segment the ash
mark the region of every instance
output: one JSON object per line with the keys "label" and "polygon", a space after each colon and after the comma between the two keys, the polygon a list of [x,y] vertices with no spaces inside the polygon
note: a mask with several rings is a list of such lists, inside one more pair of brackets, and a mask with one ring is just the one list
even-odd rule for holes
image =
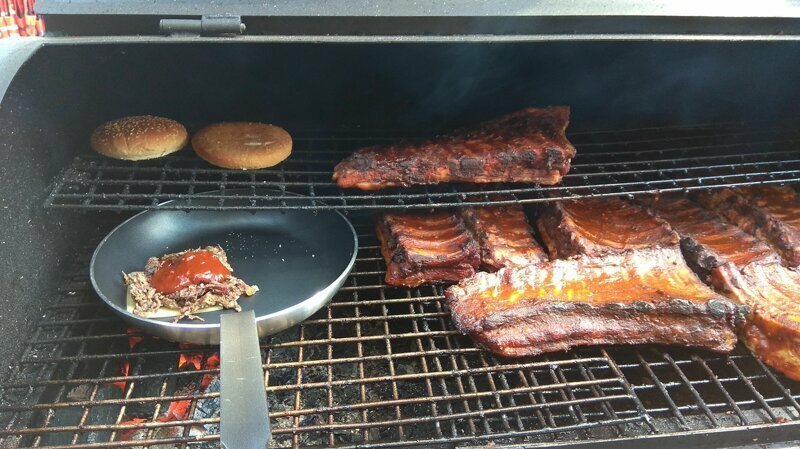
{"label": "ash", "polygon": [[[190,419],[199,419],[219,417],[220,407],[220,397],[216,397],[201,399],[197,401],[195,410]],[[207,424],[193,426],[189,434],[191,436],[198,436],[219,434],[219,423],[211,423]],[[206,388],[205,393],[219,393],[220,389],[220,385],[219,378],[215,378]],[[197,449],[210,449],[219,447],[219,442],[204,442],[202,443],[194,444],[190,447]]]}
{"label": "ash", "polygon": [[[393,399],[392,382],[385,378],[390,375],[388,359],[363,362],[364,378],[382,378],[368,382],[356,383],[360,377],[358,361],[328,364],[328,343],[274,348],[270,349],[269,387],[302,384],[303,388],[267,392],[271,413],[284,412],[285,416],[272,419],[274,447],[309,446],[327,446],[333,438],[333,444],[345,444],[397,440],[399,436],[397,427],[377,427],[366,429],[347,429],[303,431],[304,427],[336,424],[390,421],[399,418],[394,407],[373,407],[365,409],[347,409],[348,406]],[[395,381],[399,397],[425,397],[424,383],[420,381],[411,382]],[[332,344],[331,359],[358,358],[358,344]],[[303,325],[302,340],[324,340],[328,338],[328,330],[326,325]],[[384,340],[361,342],[363,356],[385,356],[388,351]],[[295,327],[274,336],[269,343],[273,345],[301,340],[301,328]],[[415,360],[399,359],[394,362],[395,374],[413,374],[421,372]],[[428,403],[402,407],[402,417],[429,416],[431,412]],[[385,335],[383,323],[362,322],[360,326],[362,335]],[[404,429],[406,439],[410,433],[425,433],[416,436],[431,436],[428,428],[417,432],[409,427]],[[394,353],[410,351],[411,347],[399,347],[401,343],[393,340],[392,349]],[[300,361],[311,366],[271,367],[279,364]],[[330,407],[344,407],[344,409],[330,412],[316,410]],[[281,429],[294,429],[300,432],[279,433]],[[325,385],[329,380],[337,383],[329,388]],[[355,336],[355,329],[350,329],[347,336]]]}

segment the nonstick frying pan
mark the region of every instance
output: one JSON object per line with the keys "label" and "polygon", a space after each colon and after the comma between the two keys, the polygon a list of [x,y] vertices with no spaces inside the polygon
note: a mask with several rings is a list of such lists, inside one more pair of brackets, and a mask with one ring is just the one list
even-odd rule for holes
{"label": "nonstick frying pan", "polygon": [[[221,344],[221,444],[228,449],[265,447],[270,439],[269,422],[258,339],[290,327],[304,320],[325,305],[342,285],[354,264],[358,245],[355,231],[347,219],[337,211],[190,211],[155,210],[143,212],[122,223],[104,238],[95,251],[90,264],[91,282],[99,297],[127,322],[153,335],[174,341],[202,344]],[[235,276],[261,289],[253,296],[238,299],[243,311],[223,310],[200,314],[205,321],[183,319],[176,323],[173,318],[143,318],[128,312],[122,272],[141,271],[149,257],[205,246],[219,244],[225,249]],[[216,200],[195,198],[191,204],[215,206]],[[226,195],[251,195],[251,190],[227,190]],[[258,189],[255,194],[267,196],[287,193]],[[229,206],[240,200],[245,208],[249,200],[225,199]],[[186,200],[174,200],[171,205],[181,205]]]}

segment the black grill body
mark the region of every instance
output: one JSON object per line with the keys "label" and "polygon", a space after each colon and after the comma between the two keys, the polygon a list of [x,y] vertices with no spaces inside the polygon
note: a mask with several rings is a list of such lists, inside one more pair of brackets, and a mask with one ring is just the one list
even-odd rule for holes
{"label": "black grill body", "polygon": [[[792,183],[800,179],[800,132],[798,128],[800,45],[792,40],[647,41],[417,42],[331,44],[200,39],[48,39],[13,72],[0,107],[0,231],[3,376],[0,409],[0,446],[57,447],[215,447],[219,435],[213,347],[186,347],[145,337],[110,315],[88,286],[87,258],[104,233],[134,212],[157,207],[165,200],[229,188],[268,188],[307,195],[307,200],[253,197],[249,208],[334,208],[346,211],[358,230],[361,246],[355,270],[329,307],[301,325],[261,342],[276,446],[403,447],[509,445],[581,447],[722,446],[792,440],[800,426],[798,385],[769,370],[741,346],[730,356],[666,347],[597,347],[520,360],[502,360],[482,351],[452,328],[440,288],[394,289],[383,284],[384,267],[372,226],[372,213],[385,209],[427,209],[491,203],[490,195],[459,185],[365,193],[339,190],[329,179],[332,166],[361,145],[426,136],[525,107],[566,104],[573,108],[569,136],[579,150],[573,169],[561,187],[491,186],[509,202],[534,206],[545,201],[592,196],[626,196],[663,191],[687,191],[757,183]],[[285,164],[270,170],[241,173],[210,167],[187,150],[159,161],[127,163],[100,158],[88,148],[88,135],[100,121],[136,114],[164,115],[185,123],[191,131],[220,120],[258,120],[282,125],[295,136],[295,152]],[[223,193],[214,209],[231,209]],[[189,355],[199,364],[179,365]]]}

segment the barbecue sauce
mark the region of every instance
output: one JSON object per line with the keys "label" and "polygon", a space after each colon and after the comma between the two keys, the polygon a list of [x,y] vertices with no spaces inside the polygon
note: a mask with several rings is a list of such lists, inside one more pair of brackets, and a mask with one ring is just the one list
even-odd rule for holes
{"label": "barbecue sauce", "polygon": [[215,254],[207,250],[186,251],[182,256],[165,260],[150,280],[151,285],[160,293],[167,294],[176,292],[190,285],[215,282],[221,282],[228,279],[231,272],[220,260]]}

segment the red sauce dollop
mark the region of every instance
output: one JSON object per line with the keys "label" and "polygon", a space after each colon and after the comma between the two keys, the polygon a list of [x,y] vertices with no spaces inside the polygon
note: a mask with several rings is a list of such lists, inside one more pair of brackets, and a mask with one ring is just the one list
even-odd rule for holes
{"label": "red sauce dollop", "polygon": [[151,285],[160,293],[168,294],[176,292],[190,285],[223,281],[229,278],[231,272],[219,259],[215,254],[207,250],[188,251],[180,257],[176,257],[166,260],[153,275],[150,280]]}

